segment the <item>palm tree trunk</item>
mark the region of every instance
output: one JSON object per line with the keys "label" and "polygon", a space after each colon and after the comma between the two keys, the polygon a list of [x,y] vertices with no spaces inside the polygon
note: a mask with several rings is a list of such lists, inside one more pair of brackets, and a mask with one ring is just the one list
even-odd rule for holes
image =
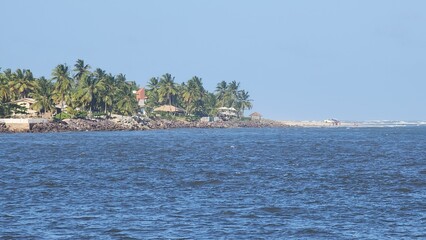
{"label": "palm tree trunk", "polygon": [[63,109],[64,107],[64,101],[65,97],[63,93],[61,103],[61,118],[62,116]]}

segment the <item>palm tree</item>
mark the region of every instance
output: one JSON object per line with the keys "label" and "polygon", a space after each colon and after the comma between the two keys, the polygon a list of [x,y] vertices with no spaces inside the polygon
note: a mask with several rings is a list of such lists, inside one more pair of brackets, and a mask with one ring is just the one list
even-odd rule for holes
{"label": "palm tree", "polygon": [[101,69],[102,68],[96,68],[96,69],[93,73],[95,77],[101,79],[105,78],[107,74],[106,75],[106,71]]}
{"label": "palm tree", "polygon": [[240,113],[241,111],[241,116],[244,117],[244,113],[245,109],[251,109],[252,107],[252,100],[251,100],[248,92],[244,90],[242,90],[238,92],[238,109]]}
{"label": "palm tree", "polygon": [[159,78],[153,77],[149,80],[149,81],[147,85],[148,90],[158,90],[159,88]]}
{"label": "palm tree", "polygon": [[239,87],[240,83],[235,81],[233,81],[228,85],[227,92],[227,98],[229,102],[228,105],[230,107],[236,107],[236,105],[238,101],[238,97]]}
{"label": "palm tree", "polygon": [[79,59],[75,62],[77,63],[73,66],[76,67],[72,70],[76,72],[73,77],[74,77],[76,85],[77,84],[78,84],[83,76],[84,75],[90,74],[90,71],[89,71],[91,67],[90,65],[84,63],[84,60]]}
{"label": "palm tree", "polygon": [[105,77],[103,81],[104,88],[102,92],[101,93],[101,100],[103,101],[104,105],[104,111],[106,115],[108,111],[108,106],[112,107],[111,106],[113,105],[114,93],[117,86],[115,81],[116,81],[115,77],[110,74],[106,76]]}
{"label": "palm tree", "polygon": [[147,86],[146,93],[147,99],[145,103],[147,108],[148,112],[156,106],[160,105],[159,104],[159,78],[153,77],[148,81]]}
{"label": "palm tree", "polygon": [[228,86],[226,81],[221,81],[223,82],[218,83],[215,91],[216,93],[217,98],[220,103],[221,103],[221,107],[224,107],[226,99]]}
{"label": "palm tree", "polygon": [[215,116],[217,113],[217,109],[216,107],[218,103],[216,102],[218,101],[217,98],[214,93],[212,93],[206,92],[204,99],[204,109],[207,115],[211,116]]}
{"label": "palm tree", "polygon": [[176,85],[174,81],[174,77],[170,76],[172,75],[168,73],[165,73],[161,78],[159,82],[159,100],[162,102],[168,101],[168,105],[172,105],[172,102],[173,96],[174,98],[177,93],[177,89]]}
{"label": "palm tree", "polygon": [[10,69],[6,70],[5,69],[4,73],[0,73],[0,101],[3,102],[7,102],[12,98],[12,94],[9,82],[10,80],[7,75],[7,71],[11,72],[10,71]]}
{"label": "palm tree", "polygon": [[100,92],[101,92],[105,89],[105,85],[104,84],[103,79],[90,75],[83,75],[82,79],[81,80],[79,89],[77,93],[78,98],[82,101],[83,105],[89,107],[89,112],[93,112],[92,111],[96,106],[96,98]]}
{"label": "palm tree", "polygon": [[115,82],[117,86],[120,86],[126,83],[126,75],[121,73],[119,74],[115,77]]}
{"label": "palm tree", "polygon": [[117,91],[120,100],[117,103],[117,109],[119,113],[130,115],[136,112],[137,107],[137,103],[133,90],[136,86],[134,84],[130,84],[126,82],[125,84],[121,85],[119,89]]}
{"label": "palm tree", "polygon": [[33,75],[31,71],[26,69],[20,70],[22,69],[17,69],[12,75],[12,81],[10,82],[11,86],[10,86],[12,91],[21,98],[25,98],[28,97],[29,93],[34,90],[35,86]]}
{"label": "palm tree", "polygon": [[37,82],[36,87],[34,93],[34,97],[36,101],[33,105],[34,110],[38,111],[40,113],[44,113],[53,111],[55,109],[55,105],[52,98],[53,87],[53,83],[49,80],[43,77],[42,77],[35,81]]}
{"label": "palm tree", "polygon": [[65,101],[67,101],[68,100],[72,89],[72,80],[70,76],[69,67],[65,64],[60,64],[55,67],[55,68],[52,73],[53,79],[54,80],[56,81],[54,85],[53,95],[55,100],[61,103],[61,108],[62,112],[64,107]]}
{"label": "palm tree", "polygon": [[205,90],[202,83],[202,79],[196,76],[195,75],[192,79],[188,80],[187,84],[183,84],[183,91],[182,96],[183,100],[186,105],[186,112],[189,114],[193,114],[196,110],[200,115],[202,111],[203,99],[203,98],[205,94]]}

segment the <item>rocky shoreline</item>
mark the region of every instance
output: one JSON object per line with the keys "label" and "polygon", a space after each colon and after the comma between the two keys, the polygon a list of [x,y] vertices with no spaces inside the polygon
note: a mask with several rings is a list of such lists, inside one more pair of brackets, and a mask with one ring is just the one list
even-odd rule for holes
{"label": "rocky shoreline", "polygon": [[[288,127],[288,125],[275,121],[270,120],[252,121],[235,121],[199,122],[175,121],[160,119],[155,120],[147,119],[140,119],[136,120],[132,118],[120,118],[118,119],[107,120],[99,119],[95,120],[79,119],[68,119],[58,122],[39,123],[32,126],[31,130],[25,131],[24,132],[38,133],[57,132],[89,131],[124,131],[147,130],[163,129],[186,128],[254,128],[277,127]],[[10,130],[5,124],[0,123],[0,133],[8,133],[23,132]]]}

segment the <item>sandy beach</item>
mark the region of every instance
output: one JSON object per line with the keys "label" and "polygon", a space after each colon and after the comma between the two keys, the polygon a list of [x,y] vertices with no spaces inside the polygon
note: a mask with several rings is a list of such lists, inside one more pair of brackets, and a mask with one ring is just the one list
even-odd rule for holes
{"label": "sandy beach", "polygon": [[286,125],[292,127],[356,127],[360,125],[358,123],[350,122],[339,122],[337,125],[329,122],[319,121],[303,121],[289,120],[285,120],[283,121],[279,121],[281,124]]}
{"label": "sandy beach", "polygon": [[320,121],[306,121],[286,120],[281,121],[276,121],[283,125],[291,127],[322,127],[326,128],[331,127],[329,128],[343,127],[347,128],[356,127],[398,127],[419,126],[426,126],[426,121],[411,121],[389,120],[383,120],[361,121],[342,121],[337,124],[334,124],[330,122]]}

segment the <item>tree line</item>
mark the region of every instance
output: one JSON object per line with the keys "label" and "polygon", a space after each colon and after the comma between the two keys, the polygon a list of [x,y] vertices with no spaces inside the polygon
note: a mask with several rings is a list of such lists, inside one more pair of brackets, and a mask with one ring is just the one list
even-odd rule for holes
{"label": "tree line", "polygon": [[55,106],[59,105],[62,110],[67,109],[68,115],[72,115],[84,113],[94,113],[92,112],[107,114],[115,113],[129,115],[134,113],[137,107],[137,103],[133,93],[137,88],[135,82],[127,81],[125,75],[119,74],[115,76],[98,67],[91,72],[91,66],[79,59],[75,64],[72,70],[65,64],[59,64],[53,69],[50,80],[43,77],[35,78],[30,70],[24,69],[18,69],[13,72],[9,68],[0,73],[0,114],[9,115],[15,110],[11,106],[17,107],[10,103],[16,100],[29,97],[36,99],[32,109],[42,114],[48,112],[55,112]]}
{"label": "tree line", "polygon": [[235,81],[228,83],[225,81],[218,83],[214,93],[207,91],[203,85],[202,78],[195,76],[185,82],[179,84],[175,82],[175,78],[171,74],[167,73],[159,77],[154,77],[149,80],[146,91],[147,97],[146,105],[148,112],[152,112],[155,107],[161,105],[171,105],[181,107],[185,110],[186,114],[190,116],[200,117],[207,116],[216,116],[218,108],[223,107],[235,109],[239,116],[243,116],[244,110],[252,108],[252,101],[247,91],[240,89],[240,83]]}
{"label": "tree line", "polygon": [[[35,78],[30,70],[24,69],[17,69],[13,72],[10,68],[0,72],[0,116],[4,117],[18,111],[19,107],[12,103],[16,100],[29,97],[36,99],[32,108],[41,114],[54,111],[59,106],[62,110],[66,109],[69,115],[101,114],[106,115],[115,114],[132,115],[138,112],[138,105],[134,92],[139,88],[134,81],[128,81],[124,74],[113,75],[100,68],[92,70],[90,65],[86,64],[84,60],[78,59],[72,70],[65,64],[59,64],[52,71],[50,80],[44,77]],[[203,116],[215,116],[218,107],[234,108],[242,116],[245,109],[250,109],[252,105],[248,91],[240,90],[240,84],[235,81],[228,83],[224,81],[218,83],[214,93],[209,92],[205,89],[201,78],[195,76],[186,82],[180,84],[176,83],[174,77],[168,73],[158,77],[154,77],[149,80],[146,89],[146,113],[151,114],[156,107],[167,104],[183,108],[188,116],[202,117]]]}

